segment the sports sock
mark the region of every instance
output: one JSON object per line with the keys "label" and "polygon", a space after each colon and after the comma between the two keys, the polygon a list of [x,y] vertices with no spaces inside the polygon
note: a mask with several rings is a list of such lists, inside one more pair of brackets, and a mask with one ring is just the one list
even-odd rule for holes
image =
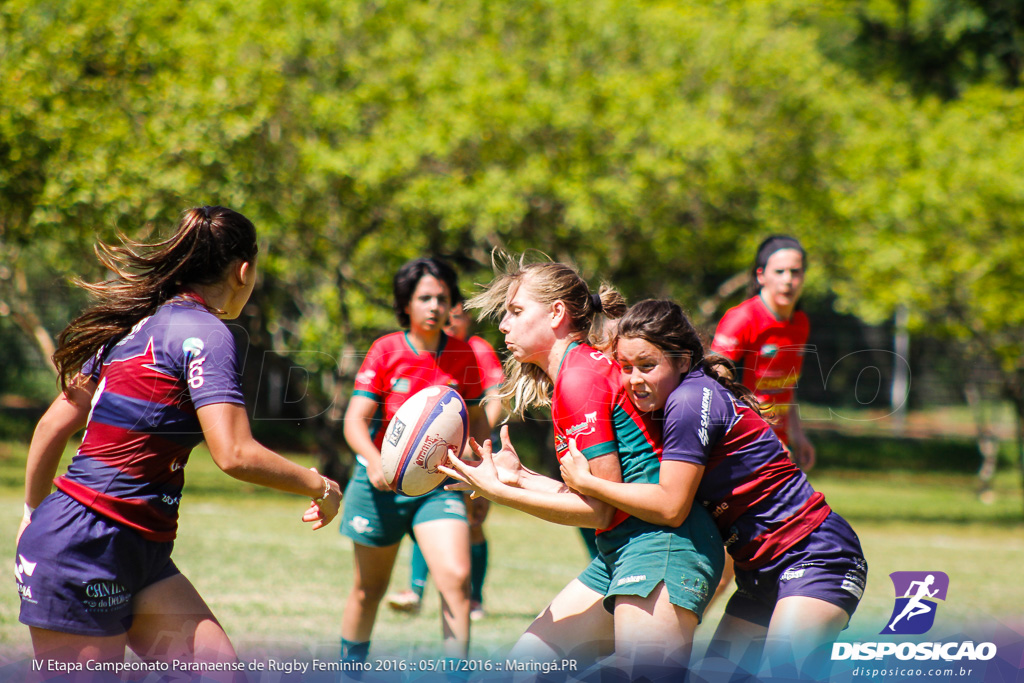
{"label": "sports sock", "polygon": [[414,542],[413,546],[411,562],[411,567],[410,588],[418,597],[422,599],[426,584],[429,571],[427,564],[418,544]]}
{"label": "sports sock", "polygon": [[480,543],[471,546],[471,601],[477,603],[483,603],[482,592],[487,569],[488,559],[488,544],[486,539]]}
{"label": "sports sock", "polygon": [[370,646],[370,641],[360,642],[349,641],[342,637],[341,642],[341,658],[343,661],[366,662]]}

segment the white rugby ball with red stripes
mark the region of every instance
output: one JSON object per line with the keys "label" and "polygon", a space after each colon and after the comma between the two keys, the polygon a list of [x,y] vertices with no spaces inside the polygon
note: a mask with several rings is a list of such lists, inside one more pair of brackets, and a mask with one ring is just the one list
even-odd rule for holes
{"label": "white rugby ball with red stripes", "polygon": [[434,490],[447,477],[437,467],[447,462],[449,445],[460,455],[468,438],[468,412],[465,402],[455,390],[441,384],[425,388],[405,401],[393,416],[386,430],[381,450],[381,459],[384,473],[391,490],[409,496],[419,496]]}

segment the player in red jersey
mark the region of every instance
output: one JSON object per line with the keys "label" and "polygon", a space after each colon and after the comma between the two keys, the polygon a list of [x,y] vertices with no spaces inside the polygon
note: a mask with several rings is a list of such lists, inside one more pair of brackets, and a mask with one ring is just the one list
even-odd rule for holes
{"label": "player in red jersey", "polygon": [[738,589],[730,601],[708,653],[745,665],[749,673],[757,673],[761,647],[767,642],[766,653],[777,677],[795,663],[817,680],[827,657],[810,660],[811,655],[833,640],[847,624],[863,593],[867,568],[857,536],[843,518],[833,513],[821,494],[815,492],[760,414],[760,406],[749,390],[728,378],[720,368],[721,357],[706,357],[699,336],[679,306],[672,302],[647,300],[634,305],[619,322],[616,355],[622,369],[622,380],[636,407],[663,420],[663,450],[658,483],[616,483],[591,475],[586,458],[578,451],[561,460],[563,479],[576,489],[653,523],[672,525],[688,514],[695,500],[711,512],[736,563]]}
{"label": "player in red jersey", "polygon": [[[250,296],[256,279],[257,234],[250,220],[228,208],[206,206],[186,211],[172,237],[152,245],[125,241],[125,247],[98,246],[99,259],[116,277],[85,286],[99,301],[71,322],[61,334],[55,356],[63,391],[39,422],[30,445],[26,469],[26,515],[19,530],[16,573],[22,603],[21,621],[29,625],[36,659],[123,662],[126,645],[146,660],[236,664],[237,656],[222,628],[194,587],[171,560],[185,467],[192,449],[204,438],[217,466],[236,479],[314,498],[303,519],[319,529],[338,513],[342,494],[337,484],[270,451],[252,439],[241,393],[238,357],[233,337],[221,320],[237,318]],[[53,494],[50,487],[69,438],[83,426],[87,429],[82,445]]]}
{"label": "player in red jersey", "polygon": [[427,386],[442,384],[455,388],[468,403],[471,436],[485,441],[490,431],[481,402],[484,390],[475,356],[467,343],[442,332],[452,304],[462,300],[454,270],[441,259],[423,258],[404,263],[393,280],[393,306],[400,325],[408,329],[383,336],[372,344],[356,377],[355,389],[346,413],[344,431],[347,442],[357,455],[357,465],[346,489],[346,505],[340,531],[354,541],[355,579],[342,616],[342,658],[352,661],[365,661],[370,647],[370,639],[380,601],[384,597],[402,537],[414,532],[441,595],[443,635],[448,656],[465,658],[468,651],[470,624],[469,578],[470,574],[470,544],[464,496],[440,488],[417,498],[391,492],[383,472],[379,453],[387,424],[404,401]]}
{"label": "player in red jersey", "polygon": [[[475,466],[455,459],[445,471],[464,484],[457,486],[555,523],[597,528],[598,557],[551,602],[514,647],[511,656],[552,660],[569,654],[596,656],[613,633],[616,653],[625,659],[640,651],[684,665],[689,657],[692,635],[720,572],[722,560],[721,539],[708,514],[700,508],[671,530],[628,515],[601,501],[572,492],[562,483],[521,467],[505,427],[501,434],[502,449],[493,454],[490,442],[471,444],[482,460]],[[658,472],[658,453],[649,423],[634,407],[623,390],[615,362],[587,343],[590,333],[601,326],[600,313],[616,318],[625,307],[621,296],[605,286],[595,295],[572,267],[557,263],[529,263],[510,259],[506,270],[468,304],[488,314],[501,313],[500,329],[512,356],[506,366],[509,378],[501,395],[516,399],[513,407],[518,413],[531,406],[551,405],[557,456],[566,455],[570,440],[576,441],[597,475],[614,481],[651,482]]]}
{"label": "player in red jersey", "polygon": [[[447,335],[467,342],[472,349],[480,371],[484,389],[485,399],[483,403],[489,426],[493,430],[502,414],[502,407],[498,393],[505,376],[501,362],[490,343],[477,335],[469,336],[471,321],[460,301],[453,307],[444,331]],[[486,575],[488,560],[488,543],[483,531],[483,524],[489,508],[489,501],[484,498],[478,498],[470,502],[469,511],[471,550],[471,606],[470,617],[473,622],[485,616],[483,605],[483,586]],[[405,612],[418,613],[421,606],[429,571],[418,543],[414,540],[412,546],[412,556],[410,562],[410,588],[387,596],[387,604],[394,610]]]}
{"label": "player in red jersey", "polygon": [[796,308],[802,292],[806,267],[806,253],[797,239],[787,236],[773,235],[762,242],[758,249],[753,269],[751,287],[753,295],[741,304],[728,310],[717,326],[711,348],[734,363],[743,385],[751,389],[760,403],[771,408],[775,417],[774,430],[782,442],[787,445],[796,464],[806,471],[814,467],[815,450],[803,431],[796,403],[796,388],[801,372],[809,331],[809,323],[806,314]]}

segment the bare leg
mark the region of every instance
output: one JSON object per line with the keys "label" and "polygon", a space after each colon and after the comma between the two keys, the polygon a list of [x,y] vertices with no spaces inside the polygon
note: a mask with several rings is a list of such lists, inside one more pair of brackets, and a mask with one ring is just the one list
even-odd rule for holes
{"label": "bare leg", "polygon": [[648,597],[630,596],[616,596],[614,617],[615,649],[618,659],[626,658],[643,663],[660,665],[668,662],[681,667],[688,666],[693,640],[693,635],[698,623],[698,617],[693,611],[671,604],[668,593],[663,582]]}
{"label": "bare leg", "polygon": [[734,562],[731,556],[727,553],[724,554],[725,561],[721,578],[714,594],[705,609],[706,616],[714,603],[725,596],[726,600],[735,588],[734,580],[735,576]]}
{"label": "bare leg", "polygon": [[702,681],[728,681],[736,674],[742,672],[752,676],[757,674],[759,668],[768,628],[726,613],[722,618],[708,647],[696,679]]}
{"label": "bare leg", "polygon": [[781,600],[776,604],[769,626],[765,648],[765,659],[773,675],[800,674],[816,679],[827,680],[830,658],[829,647],[849,621],[849,614],[838,606],[816,598],[801,596],[791,596]]}
{"label": "bare leg", "polygon": [[90,660],[108,662],[119,662],[124,660],[125,648],[127,641],[126,634],[111,636],[86,636],[71,634],[34,627],[29,627],[35,658],[39,660],[46,659],[70,663],[84,663]]}
{"label": "bare leg", "polygon": [[604,596],[588,588],[575,578],[562,590],[533,622],[509,654],[510,658],[525,661],[553,661],[568,657],[576,659],[580,668],[586,668],[602,656],[609,654],[614,636],[612,615],[605,610],[602,603]]}
{"label": "bare leg", "polygon": [[355,561],[353,586],[348,596],[342,617],[341,634],[343,639],[354,642],[365,642],[370,640],[380,602],[386,591],[398,550],[399,544],[379,548],[356,544],[354,546],[354,555]]}
{"label": "bare leg", "polygon": [[453,519],[438,519],[416,525],[414,529],[418,543],[441,596],[442,629],[447,656],[465,658],[468,654],[470,627],[470,556],[469,527],[464,521]]}

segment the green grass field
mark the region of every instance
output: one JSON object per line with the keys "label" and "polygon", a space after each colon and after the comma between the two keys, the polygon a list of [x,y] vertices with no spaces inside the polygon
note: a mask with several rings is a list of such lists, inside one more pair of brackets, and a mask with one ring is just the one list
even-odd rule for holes
{"label": "green grass field", "polygon": [[[306,503],[301,499],[245,485],[219,472],[201,448],[191,459],[175,561],[209,602],[244,658],[256,659],[282,652],[333,659],[337,649],[341,610],[351,577],[351,543],[339,534],[337,524],[313,533],[298,520]],[[871,568],[867,592],[853,623],[853,631],[878,634],[892,609],[893,595],[888,573],[900,570],[941,570],[950,575],[950,593],[938,623],[948,634],[973,623],[1020,621],[1024,610],[1024,589],[1019,580],[1024,551],[1020,488],[1016,473],[1001,473],[996,481],[996,502],[988,505],[977,502],[971,475],[867,472],[825,469],[811,479],[836,510],[848,518],[860,535]],[[487,523],[491,560],[485,597],[489,617],[473,626],[473,656],[501,655],[553,595],[583,568],[587,557],[576,530],[548,524],[509,509],[495,508]],[[418,617],[392,613],[383,607],[375,631],[374,654],[412,656],[434,653],[440,637],[437,594],[429,592],[423,612]],[[24,446],[0,443],[0,545],[13,557],[14,536],[21,514]],[[27,629],[17,622],[18,598],[11,578],[0,595],[0,663],[25,660],[31,653]],[[408,545],[403,547],[391,587],[405,587],[408,575]],[[711,610],[698,634],[708,638],[724,607],[719,603]]]}

